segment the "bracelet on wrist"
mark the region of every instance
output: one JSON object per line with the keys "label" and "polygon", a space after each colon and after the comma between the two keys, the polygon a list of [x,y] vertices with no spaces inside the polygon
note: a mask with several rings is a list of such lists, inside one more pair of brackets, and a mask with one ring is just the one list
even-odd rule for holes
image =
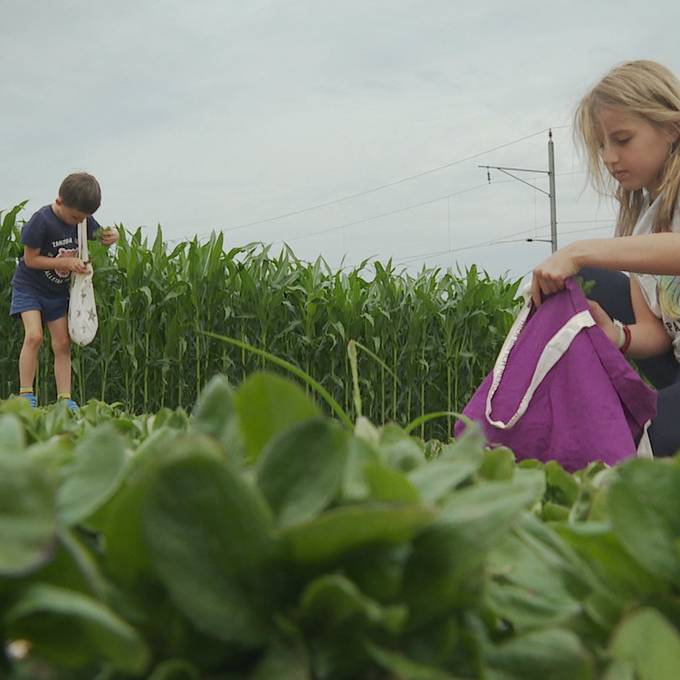
{"label": "bracelet on wrist", "polygon": [[615,344],[625,356],[630,346],[631,340],[631,332],[629,326],[624,324],[617,319],[613,319],[613,322],[617,329],[618,333],[618,339]]}
{"label": "bracelet on wrist", "polygon": [[613,319],[613,323],[617,329],[618,334],[618,338],[615,344],[616,344],[617,348],[621,349],[625,344],[626,336],[624,329],[624,324],[617,319]]}
{"label": "bracelet on wrist", "polygon": [[623,325],[623,330],[625,335],[625,339],[623,345],[620,349],[624,355],[628,352],[631,342],[631,331],[628,325]]}

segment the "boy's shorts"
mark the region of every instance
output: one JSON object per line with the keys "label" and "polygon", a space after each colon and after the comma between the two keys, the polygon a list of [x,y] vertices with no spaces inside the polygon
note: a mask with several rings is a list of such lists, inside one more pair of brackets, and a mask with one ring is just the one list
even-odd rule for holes
{"label": "boy's shorts", "polygon": [[69,301],[69,297],[49,297],[38,294],[32,291],[18,290],[13,287],[10,311],[10,315],[16,318],[19,317],[22,312],[34,310],[41,311],[44,322],[50,322],[58,319],[66,315],[68,310]]}

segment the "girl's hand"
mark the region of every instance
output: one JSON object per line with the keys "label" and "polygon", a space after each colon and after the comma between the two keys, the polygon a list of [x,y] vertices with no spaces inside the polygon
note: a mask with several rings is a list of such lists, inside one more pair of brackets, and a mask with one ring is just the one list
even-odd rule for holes
{"label": "girl's hand", "polygon": [[619,337],[619,331],[617,327],[609,316],[597,302],[588,299],[588,302],[591,313],[596,323],[603,331],[612,342],[612,343],[618,347]]}
{"label": "girl's hand", "polygon": [[555,252],[546,260],[534,269],[531,288],[532,301],[537,308],[541,303],[541,294],[546,296],[557,292],[563,289],[567,278],[576,274],[580,269],[571,250],[568,246]]}
{"label": "girl's hand", "polygon": [[108,247],[112,245],[118,241],[119,237],[118,231],[114,228],[110,227],[106,227],[101,230],[100,235],[100,240],[103,245]]}

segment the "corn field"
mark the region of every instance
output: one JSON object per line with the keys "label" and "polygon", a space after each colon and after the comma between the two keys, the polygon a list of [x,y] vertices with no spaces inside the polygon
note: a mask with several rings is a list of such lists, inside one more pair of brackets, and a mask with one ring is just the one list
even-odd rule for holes
{"label": "corn field", "polygon": [[[374,422],[407,422],[429,412],[460,410],[490,368],[516,311],[518,282],[492,278],[473,267],[461,273],[426,268],[414,276],[390,263],[364,263],[348,271],[333,271],[321,257],[312,263],[301,261],[287,246],[276,256],[263,243],[226,248],[222,234],[215,234],[205,243],[195,238],[169,249],[159,226],[152,243],[140,231],[129,231],[117,224],[121,238],[112,253],[95,242],[91,248],[100,327],[96,339],[88,348],[73,348],[73,396],[83,403],[90,398],[123,403],[131,412],[151,412],[163,407],[190,406],[213,374],[224,373],[234,385],[267,365],[267,360],[204,333],[208,332],[236,338],[291,362],[321,383],[349,413],[353,411],[352,382],[347,346],[349,339],[359,342],[358,370],[364,413]],[[19,240],[23,203],[0,216],[0,275],[3,315],[0,319],[0,340],[5,349],[0,360],[0,399],[18,390],[18,358],[23,337],[21,323],[9,317],[11,290],[10,281],[23,248]],[[41,350],[36,389],[41,404],[54,400],[53,360],[47,335]],[[421,428],[421,436],[446,438],[451,419],[434,421]]]}

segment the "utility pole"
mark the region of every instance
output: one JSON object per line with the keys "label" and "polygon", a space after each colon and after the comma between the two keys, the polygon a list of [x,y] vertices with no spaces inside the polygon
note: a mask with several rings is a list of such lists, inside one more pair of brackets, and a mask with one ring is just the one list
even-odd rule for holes
{"label": "utility pole", "polygon": [[[546,242],[551,243],[552,252],[557,251],[557,229],[556,206],[555,170],[554,157],[554,145],[552,135],[552,129],[549,130],[548,153],[548,170],[541,170],[496,166],[481,165],[477,167],[487,169],[487,177],[490,184],[491,181],[490,170],[495,169],[523,183],[548,196],[550,203],[550,215],[551,239],[527,239],[527,241],[537,242]],[[549,193],[531,183],[513,174],[513,172],[523,172],[543,174],[547,174],[549,178]]]}
{"label": "utility pole", "polygon": [[556,207],[555,171],[554,154],[554,145],[552,135],[552,131],[550,128],[548,146],[549,168],[548,172],[549,178],[549,192],[550,206],[551,232],[552,252],[554,253],[557,249],[557,230]]}

